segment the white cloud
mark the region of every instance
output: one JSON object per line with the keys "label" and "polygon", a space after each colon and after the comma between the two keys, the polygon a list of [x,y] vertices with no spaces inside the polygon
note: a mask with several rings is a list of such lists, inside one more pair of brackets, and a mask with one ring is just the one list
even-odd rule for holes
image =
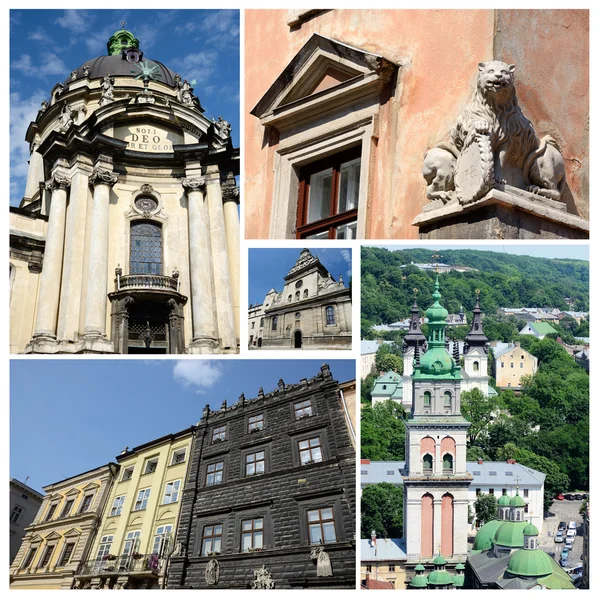
{"label": "white cloud", "polygon": [[90,18],[86,11],[82,10],[75,10],[71,9],[69,10],[65,10],[63,16],[56,20],[57,24],[76,33],[82,33],[86,31],[91,24]]}
{"label": "white cloud", "polygon": [[223,369],[221,365],[214,361],[210,360],[178,360],[173,369],[173,378],[185,389],[191,389],[199,394],[203,394],[213,386],[223,375]]}
{"label": "white cloud", "polygon": [[218,53],[212,49],[207,51],[189,54],[182,59],[175,59],[171,62],[174,69],[180,72],[183,78],[190,80],[194,79],[201,81],[211,76],[215,70],[218,58]]}
{"label": "white cloud", "polygon": [[43,56],[42,63],[34,62],[28,54],[21,55],[19,59],[15,61],[11,64],[11,68],[18,71],[25,76],[40,77],[52,75],[58,75],[62,78],[67,76],[69,71],[62,60],[56,54],[50,53]]}

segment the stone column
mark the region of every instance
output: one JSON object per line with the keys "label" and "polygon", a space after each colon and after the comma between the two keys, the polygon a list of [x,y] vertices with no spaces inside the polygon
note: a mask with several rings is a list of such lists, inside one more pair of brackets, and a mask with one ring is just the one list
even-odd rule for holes
{"label": "stone column", "polygon": [[441,551],[442,518],[442,500],[434,497],[433,503],[434,515],[433,513],[434,519],[433,525],[434,533],[434,537],[433,554],[434,556]]}
{"label": "stone column", "polygon": [[128,354],[128,330],[129,306],[134,303],[134,299],[130,296],[126,296],[121,299],[112,299],[111,326],[111,333],[113,345],[113,352],[120,354]]}
{"label": "stone column", "polygon": [[38,299],[36,323],[33,338],[41,340],[55,340],[57,324],[63,256],[67,201],[67,190],[70,186],[70,180],[58,173],[54,173],[51,179],[45,183],[46,189],[51,192],[51,202],[40,287]]}
{"label": "stone column", "polygon": [[238,211],[239,199],[239,189],[236,187],[223,188],[225,230],[229,263],[229,271],[230,275],[234,322],[237,344],[239,344],[240,328],[240,244],[239,246],[240,235]]}
{"label": "stone column", "polygon": [[221,350],[236,350],[237,345],[233,313],[233,308],[227,246],[219,169],[217,165],[208,165],[207,170],[207,185],[206,190],[210,221],[213,276],[215,287],[215,298],[217,310],[218,334]]}
{"label": "stone column", "polygon": [[25,200],[31,201],[39,191],[39,184],[44,179],[43,157],[37,150],[40,144],[40,139],[39,134],[36,134],[34,140],[31,145],[31,149],[26,186],[24,197]]}
{"label": "stone column", "polygon": [[214,353],[218,348],[218,344],[215,318],[214,287],[212,277],[212,263],[211,240],[208,203],[203,191],[206,185],[204,177],[185,179],[181,181],[188,198],[188,214],[191,298],[192,318],[192,336],[191,351],[201,353]]}
{"label": "stone column", "polygon": [[99,168],[95,168],[90,178],[90,182],[94,188],[92,211],[92,222],[90,244],[85,318],[84,325],[84,338],[97,338],[106,336],[106,311],[107,293],[108,263],[109,221],[109,207],[110,189],[117,182],[118,176],[109,171]]}

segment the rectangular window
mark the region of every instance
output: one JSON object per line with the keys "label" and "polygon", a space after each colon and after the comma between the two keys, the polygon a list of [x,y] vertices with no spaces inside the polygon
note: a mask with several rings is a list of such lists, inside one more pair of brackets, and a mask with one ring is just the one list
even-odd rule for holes
{"label": "rectangular window", "polygon": [[511,369],[514,368],[514,363],[512,362],[511,361],[510,366]]}
{"label": "rectangular window", "polygon": [[294,409],[295,419],[297,420],[308,416],[312,416],[313,412],[311,402],[310,400],[305,400],[307,401],[299,402],[294,404]]}
{"label": "rectangular window", "polygon": [[311,544],[318,544],[331,543],[336,541],[336,535],[332,507],[320,508],[322,509],[310,510],[307,513],[309,537]]}
{"label": "rectangular window", "polygon": [[264,525],[263,518],[256,518],[254,519],[244,520],[241,524],[241,551],[246,552],[263,548],[263,531]]}
{"label": "rectangular window", "polygon": [[143,489],[139,491],[136,502],[134,507],[134,511],[138,511],[141,510],[146,509],[151,489]]}
{"label": "rectangular window", "polygon": [[323,457],[319,437],[298,441],[298,446],[301,464],[304,465],[316,462],[320,462],[323,461]]}
{"label": "rectangular window", "polygon": [[523,496],[526,498],[530,497],[529,496],[529,489],[523,489]]}
{"label": "rectangular window", "polygon": [[393,564],[389,564],[388,567],[388,571],[391,572],[395,572],[395,565]]}
{"label": "rectangular window", "polygon": [[186,448],[180,448],[182,449],[175,450],[173,453],[171,465],[178,464],[185,462],[186,456]]}
{"label": "rectangular window", "polygon": [[529,513],[529,504],[526,503],[524,507],[524,513]]}
{"label": "rectangular window", "polygon": [[140,531],[132,531],[127,533],[122,555],[121,558],[128,557],[131,553],[136,552],[139,545]]}
{"label": "rectangular window", "polygon": [[152,473],[156,471],[158,463],[158,458],[152,458],[148,460],[147,459],[146,465],[144,470],[144,474]]}
{"label": "rectangular window", "polygon": [[55,513],[58,505],[57,503],[51,505],[46,516],[45,521],[47,521],[51,520]]}
{"label": "rectangular window", "polygon": [[213,429],[212,440],[213,443],[223,441],[225,441],[226,437],[226,426],[221,426]]}
{"label": "rectangular window", "polygon": [[171,543],[170,544],[171,539],[173,526],[171,525],[165,525],[157,528],[155,537],[153,547],[152,553],[158,555],[159,557],[165,555],[169,551]]}
{"label": "rectangular window", "polygon": [[372,571],[372,565],[366,565],[366,571],[367,573],[371,573]]}
{"label": "rectangular window", "polygon": [[79,512],[80,514],[85,513],[88,511],[92,503],[93,497],[92,493],[88,495],[84,496]]}
{"label": "rectangular window", "polygon": [[504,368],[504,362],[501,362],[501,368]]}
{"label": "rectangular window", "polygon": [[255,324],[254,320],[251,324],[251,329],[254,329],[255,328]]}
{"label": "rectangular window", "polygon": [[326,325],[331,326],[331,325],[335,325],[335,311],[333,306],[328,306],[326,309]]}
{"label": "rectangular window", "polygon": [[75,547],[75,543],[66,543],[62,556],[58,565],[63,566],[67,564],[71,558],[72,555]]}
{"label": "rectangular window", "polygon": [[203,527],[201,556],[208,556],[212,554],[220,554],[223,528],[222,524],[217,524],[213,525],[208,525]]}
{"label": "rectangular window", "polygon": [[250,476],[254,475],[263,474],[265,471],[265,454],[264,450],[260,451],[246,455],[245,464],[245,472],[246,476]]}
{"label": "rectangular window", "polygon": [[173,481],[166,484],[164,496],[163,500],[163,504],[174,503],[178,501],[179,495],[180,490],[181,480],[176,480],[178,481]]}
{"label": "rectangular window", "polygon": [[65,504],[61,512],[60,517],[64,518],[69,516],[74,503],[74,499],[69,499]]}
{"label": "rectangular window", "polygon": [[216,485],[222,483],[223,475],[223,462],[216,463],[207,465],[206,486]]}
{"label": "rectangular window", "polygon": [[476,496],[480,496],[481,494],[481,490],[482,489],[478,488],[476,490]]}
{"label": "rectangular window", "polygon": [[121,514],[125,498],[125,495],[122,495],[115,498],[111,509],[110,516],[117,516]]}
{"label": "rectangular window", "polygon": [[128,467],[124,469],[121,481],[126,481],[131,479],[133,475],[134,469],[134,467]]}
{"label": "rectangular window", "polygon": [[24,510],[20,506],[16,505],[15,505],[11,513],[10,518],[10,522],[14,523],[18,522]]}
{"label": "rectangular window", "polygon": [[48,545],[46,548],[42,558],[38,567],[43,568],[45,568],[49,563],[53,553],[55,546],[56,545]]}
{"label": "rectangular window", "polygon": [[32,547],[29,551],[21,567],[22,569],[26,569],[30,567],[33,561],[35,555],[37,551],[38,547]]}
{"label": "rectangular window", "polygon": [[522,370],[524,366],[522,362],[520,363],[520,367]]}
{"label": "rectangular window", "polygon": [[110,553],[111,545],[114,539],[114,535],[108,535],[102,537],[100,545],[98,549],[96,560],[101,561],[104,557]]}
{"label": "rectangular window", "polygon": [[264,417],[262,413],[258,415],[249,417],[248,422],[248,432],[252,432],[256,431],[263,430],[264,426]]}
{"label": "rectangular window", "polygon": [[299,199],[296,225],[297,238],[320,239],[356,239],[361,159],[360,148],[354,148],[302,168],[299,175]]}
{"label": "rectangular window", "polygon": [[494,495],[494,489],[492,488],[490,488],[488,494],[490,495]]}

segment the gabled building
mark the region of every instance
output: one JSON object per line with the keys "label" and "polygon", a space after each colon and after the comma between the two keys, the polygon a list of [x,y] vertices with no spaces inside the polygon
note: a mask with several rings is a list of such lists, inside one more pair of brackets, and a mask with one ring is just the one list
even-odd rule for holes
{"label": "gabled building", "polygon": [[520,389],[522,376],[532,376],[537,372],[539,359],[520,346],[520,342],[508,343],[502,343],[500,342],[492,344],[494,357],[493,364],[493,372],[497,387],[503,388]]}
{"label": "gabled building", "polygon": [[38,512],[31,525],[25,529],[26,533],[20,548],[10,567],[10,589],[33,589],[40,590],[73,588],[75,575],[81,565],[85,560],[101,521],[108,499],[112,483],[119,471],[119,466],[113,462],[44,487],[45,496]]}
{"label": "gabled building", "polygon": [[43,495],[39,493],[27,485],[14,478],[10,478],[9,484],[10,488],[10,563],[12,563],[21,545],[26,528],[30,525],[37,513],[43,500]]}
{"label": "gabled building", "polygon": [[254,313],[255,307],[251,307],[253,318],[249,322],[249,347],[279,349],[351,349],[352,341],[352,317],[350,289],[344,285],[341,275],[339,281],[335,280],[318,258],[307,249],[303,249],[297,261],[284,278],[285,282],[282,292],[278,293],[273,288],[268,293],[263,304],[264,316],[259,312]]}
{"label": "gabled building", "polygon": [[106,589],[165,588],[170,556],[176,549],[174,541],[180,516],[182,497],[191,458],[194,426],[177,433],[168,435],[131,449],[126,448],[116,459],[120,470],[111,488],[107,503],[88,554],[84,562],[80,564],[75,577],[75,589]]}
{"label": "gabled building", "polygon": [[530,322],[518,333],[521,335],[532,335],[539,339],[543,339],[546,335],[551,334],[557,334],[557,332],[549,323],[545,322]]}
{"label": "gabled building", "polygon": [[229,122],[208,118],[190,83],[160,62],[144,55],[142,42],[123,28],[109,38],[106,55],[86,60],[54,86],[26,133],[31,152],[26,188],[19,207],[10,208],[10,347],[12,353],[46,354],[205,353],[236,353],[239,342],[239,192],[234,178],[239,174],[239,150],[233,147]]}
{"label": "gabled building", "polygon": [[179,550],[172,555],[168,583],[168,589],[213,589],[356,588],[355,551],[355,451],[351,441],[338,384],[325,363],[315,377],[290,385],[280,379],[277,390],[266,393],[261,389],[256,398],[246,399],[243,394],[235,404],[213,412],[207,405],[197,430],[189,476],[183,494],[180,523],[175,541]]}

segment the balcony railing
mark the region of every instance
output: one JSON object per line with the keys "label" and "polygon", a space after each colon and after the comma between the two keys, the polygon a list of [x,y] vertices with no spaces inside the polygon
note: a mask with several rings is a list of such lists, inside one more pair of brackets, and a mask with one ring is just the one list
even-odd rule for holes
{"label": "balcony railing", "polygon": [[115,282],[117,291],[128,289],[164,289],[179,292],[180,286],[179,273],[176,271],[170,276],[151,274],[141,274],[121,275],[122,270],[118,267],[115,271],[116,277]]}
{"label": "balcony railing", "polygon": [[155,554],[147,555],[134,554],[118,556],[111,560],[105,559],[87,561],[81,564],[77,573],[78,576],[100,576],[105,575],[150,572],[158,574],[166,559],[159,557]]}

